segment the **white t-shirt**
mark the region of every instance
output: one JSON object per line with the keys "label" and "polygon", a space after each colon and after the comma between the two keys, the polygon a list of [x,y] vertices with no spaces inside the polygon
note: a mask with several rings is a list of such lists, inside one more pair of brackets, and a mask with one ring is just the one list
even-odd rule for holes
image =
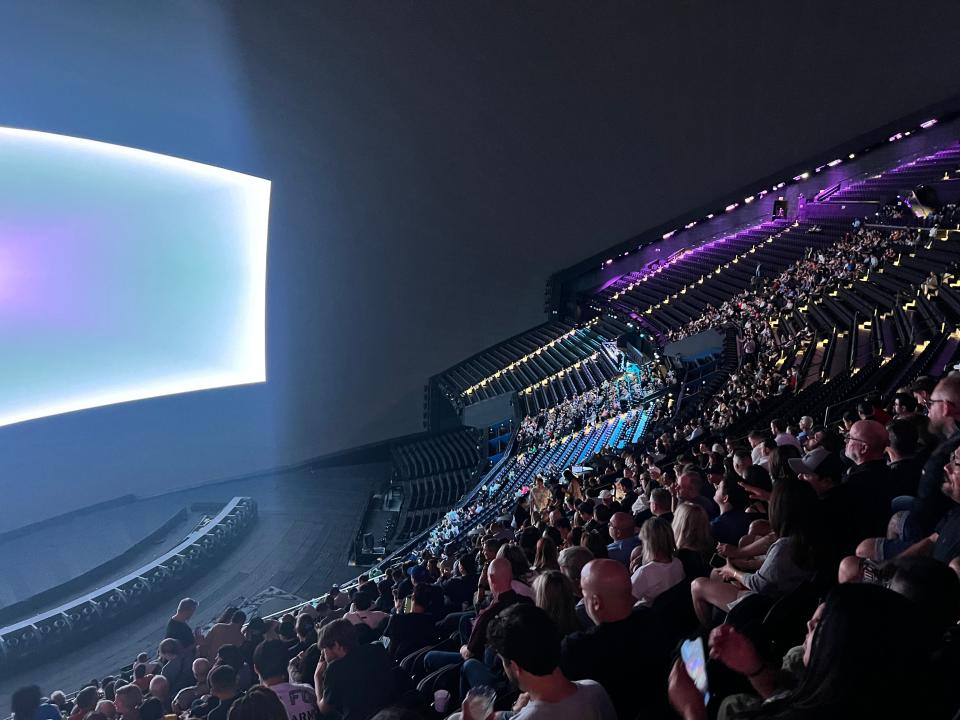
{"label": "white t-shirt", "polygon": [[270,689],[278,696],[287,713],[288,720],[316,720],[319,715],[314,688],[308,685],[285,682],[271,685]]}
{"label": "white t-shirt", "polygon": [[664,592],[683,580],[684,572],[682,562],[675,556],[670,563],[651,562],[643,565],[636,570],[632,576],[631,581],[634,597],[648,605],[652,603],[658,595]]}
{"label": "white t-shirt", "polygon": [[617,720],[617,716],[609,696],[604,688],[593,680],[579,680],[574,683],[578,686],[576,692],[563,700],[553,703],[532,700],[518,712],[507,716],[512,720]]}

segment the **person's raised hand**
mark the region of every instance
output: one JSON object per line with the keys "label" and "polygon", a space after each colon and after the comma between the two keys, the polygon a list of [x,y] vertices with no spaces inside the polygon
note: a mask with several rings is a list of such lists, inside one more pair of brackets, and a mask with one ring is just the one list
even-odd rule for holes
{"label": "person's raised hand", "polygon": [[699,691],[687,672],[682,660],[678,658],[675,662],[669,676],[668,687],[668,696],[673,707],[684,720],[706,720],[707,714],[703,694]]}
{"label": "person's raised hand", "polygon": [[709,657],[718,660],[732,670],[748,676],[756,674],[762,667],[762,659],[751,641],[731,625],[723,624],[714,629],[710,634],[709,643],[710,648]]}

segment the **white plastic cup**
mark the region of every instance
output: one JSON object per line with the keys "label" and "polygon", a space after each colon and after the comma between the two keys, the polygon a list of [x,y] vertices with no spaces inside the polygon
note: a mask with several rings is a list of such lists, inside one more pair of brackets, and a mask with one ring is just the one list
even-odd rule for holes
{"label": "white plastic cup", "polygon": [[450,702],[451,696],[448,690],[443,689],[435,690],[433,705],[435,710],[440,713],[446,712]]}

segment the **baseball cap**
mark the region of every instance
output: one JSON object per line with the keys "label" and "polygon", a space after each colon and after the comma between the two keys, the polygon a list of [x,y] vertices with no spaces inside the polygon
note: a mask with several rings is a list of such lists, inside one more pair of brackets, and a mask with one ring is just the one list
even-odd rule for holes
{"label": "baseball cap", "polygon": [[612,494],[610,490],[606,489],[603,489],[599,494],[599,498],[602,499],[607,499],[612,497]]}
{"label": "baseball cap", "polygon": [[932,392],[938,382],[933,378],[925,375],[923,376],[919,376],[909,387],[909,392]]}
{"label": "baseball cap", "polygon": [[818,447],[799,458],[792,458],[788,460],[789,466],[794,472],[816,474],[823,477],[839,478],[843,471],[843,464],[839,457],[822,447]]}
{"label": "baseball cap", "polygon": [[417,565],[408,570],[408,574],[413,581],[420,583],[429,581],[430,577],[429,573],[425,567],[421,565]]}

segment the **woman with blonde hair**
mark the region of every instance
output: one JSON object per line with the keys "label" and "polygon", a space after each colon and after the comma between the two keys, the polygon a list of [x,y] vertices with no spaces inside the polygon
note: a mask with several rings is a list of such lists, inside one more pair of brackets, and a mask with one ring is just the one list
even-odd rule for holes
{"label": "woman with blonde hair", "polygon": [[688,502],[683,502],[675,509],[672,526],[677,548],[676,556],[682,563],[686,578],[709,577],[711,568],[709,562],[717,545],[711,533],[709,517],[701,506]]}
{"label": "woman with blonde hair", "polygon": [[537,577],[533,584],[535,604],[547,613],[557,626],[562,636],[582,630],[576,612],[576,600],[570,579],[560,571],[548,570]]}
{"label": "woman with blonde hair", "polygon": [[643,604],[650,605],[659,595],[682,581],[685,575],[683,564],[676,556],[676,546],[671,526],[664,518],[655,517],[647,520],[641,528],[640,537],[642,552],[640,566],[632,573],[631,580],[634,597]]}

